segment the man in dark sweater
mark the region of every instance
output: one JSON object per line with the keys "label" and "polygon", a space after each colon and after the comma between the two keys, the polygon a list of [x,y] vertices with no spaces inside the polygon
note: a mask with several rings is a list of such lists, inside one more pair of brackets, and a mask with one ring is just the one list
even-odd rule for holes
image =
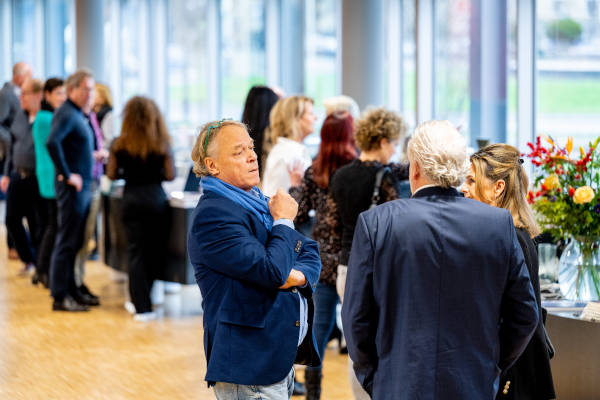
{"label": "man in dark sweater", "polygon": [[[40,205],[40,195],[35,170],[35,158],[32,131],[33,122],[40,108],[43,95],[43,82],[37,79],[28,79],[22,86],[20,96],[21,110],[17,112],[11,125],[3,173],[0,183],[0,189],[6,193],[6,223],[7,229],[13,240],[16,249],[24,265],[22,273],[33,272],[36,256],[35,256],[40,237],[38,209]],[[28,233],[23,225],[23,217],[27,218]]]}
{"label": "man in dark sweater", "polygon": [[90,186],[92,175],[93,132],[82,110],[90,108],[93,101],[95,83],[91,71],[79,70],[66,79],[68,99],[61,107],[56,110],[52,120],[51,131],[47,141],[47,147],[56,169],[56,180],[55,185],[58,216],[58,229],[55,248],[51,258],[50,273],[50,282],[51,294],[54,299],[53,310],[68,311],[88,311],[89,305],[97,303],[87,295],[78,291],[74,280],[74,267],[75,257],[82,244],[85,223],[91,199]]}
{"label": "man in dark sweater", "polygon": [[[27,63],[19,62],[13,66],[12,80],[5,83],[0,92],[0,171],[3,171],[3,165],[10,136],[10,128],[16,115],[21,109],[19,98],[22,84],[31,76],[31,68]],[[11,239],[10,235],[7,235],[7,240],[9,251],[9,259],[17,259],[18,256]],[[0,192],[0,199],[4,198],[3,192]]]}

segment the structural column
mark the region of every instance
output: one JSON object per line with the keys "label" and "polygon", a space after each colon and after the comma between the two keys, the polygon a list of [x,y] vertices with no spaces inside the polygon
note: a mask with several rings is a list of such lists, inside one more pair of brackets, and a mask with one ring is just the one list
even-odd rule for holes
{"label": "structural column", "polygon": [[493,143],[506,142],[507,92],[507,0],[488,1],[484,0],[477,0],[472,2],[470,60],[470,129],[471,145],[476,146],[477,139],[486,139]]}
{"label": "structural column", "polygon": [[384,102],[384,11],[384,0],[343,0],[342,5],[342,93],[354,98],[361,109],[370,106],[381,106]]}
{"label": "structural column", "polygon": [[103,2],[95,0],[78,0],[74,2],[75,6],[76,24],[76,64],[77,68],[88,68],[93,72],[96,80],[101,81],[105,80],[104,71],[104,56],[103,33]]}

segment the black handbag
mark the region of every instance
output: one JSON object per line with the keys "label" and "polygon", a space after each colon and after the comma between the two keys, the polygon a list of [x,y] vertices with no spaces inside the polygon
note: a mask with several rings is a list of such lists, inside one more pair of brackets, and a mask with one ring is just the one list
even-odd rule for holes
{"label": "black handbag", "polygon": [[379,203],[380,199],[380,190],[383,179],[386,173],[391,172],[390,168],[386,166],[382,166],[377,172],[375,180],[371,202],[369,209],[376,207]]}

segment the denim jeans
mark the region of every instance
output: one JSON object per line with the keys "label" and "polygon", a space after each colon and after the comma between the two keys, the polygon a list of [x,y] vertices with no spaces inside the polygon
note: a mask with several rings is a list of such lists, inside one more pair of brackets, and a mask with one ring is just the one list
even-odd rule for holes
{"label": "denim jeans", "polygon": [[241,385],[223,382],[217,382],[214,387],[214,393],[217,400],[242,400],[251,399],[274,400],[289,400],[293,394],[294,382],[294,369],[292,368],[289,374],[280,382],[270,385]]}
{"label": "denim jeans", "polygon": [[[316,341],[316,346],[323,361],[324,353],[330,336],[333,330],[336,319],[336,309],[339,299],[335,285],[326,284],[319,282],[313,295],[315,310],[313,325],[313,330]],[[307,367],[307,369],[317,370],[321,370],[322,367]]]}

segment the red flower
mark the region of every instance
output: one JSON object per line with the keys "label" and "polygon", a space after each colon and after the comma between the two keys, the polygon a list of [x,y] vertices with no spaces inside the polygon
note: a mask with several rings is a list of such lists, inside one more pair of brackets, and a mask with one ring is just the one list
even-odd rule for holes
{"label": "red flower", "polygon": [[575,189],[573,187],[569,187],[568,191],[568,195],[571,197],[573,197],[574,193],[575,193]]}

